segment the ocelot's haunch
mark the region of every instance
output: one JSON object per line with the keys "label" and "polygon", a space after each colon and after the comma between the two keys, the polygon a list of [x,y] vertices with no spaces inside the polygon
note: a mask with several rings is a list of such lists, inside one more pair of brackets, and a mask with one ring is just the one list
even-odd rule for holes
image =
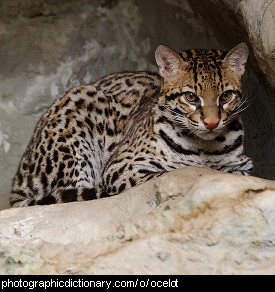
{"label": "ocelot's haunch", "polygon": [[118,194],[127,189],[168,171],[187,166],[201,166],[237,174],[249,175],[252,170],[252,162],[244,153],[243,142],[244,138],[243,127],[240,114],[243,105],[240,79],[244,72],[248,54],[248,46],[242,42],[227,53],[215,50],[189,50],[178,53],[167,47],[162,45],[157,48],[155,55],[160,75],[146,72],[124,73],[112,74],[90,85],[84,85],[72,89],[50,107],[39,121],[29,144],[22,158],[13,182],[10,203],[15,207],[97,199]]}

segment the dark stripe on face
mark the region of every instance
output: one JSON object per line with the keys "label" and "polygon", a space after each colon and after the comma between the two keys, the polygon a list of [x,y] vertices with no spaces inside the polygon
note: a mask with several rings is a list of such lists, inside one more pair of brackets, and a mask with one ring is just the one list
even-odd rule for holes
{"label": "dark stripe on face", "polygon": [[189,150],[182,148],[182,146],[176,143],[162,130],[161,131],[160,129],[159,134],[161,137],[169,147],[170,147],[175,151],[182,154],[187,155],[198,155],[199,153]]}
{"label": "dark stripe on face", "polygon": [[194,77],[194,82],[197,83],[198,82],[197,73],[197,68],[198,64],[195,58],[194,59],[193,71]]}
{"label": "dark stripe on face", "polygon": [[219,78],[220,82],[222,82],[222,76],[221,69],[216,60],[215,58],[214,61],[214,62],[217,69],[217,71]]}
{"label": "dark stripe on face", "polygon": [[165,96],[165,99],[168,101],[174,100],[179,97],[182,96],[182,93],[172,93],[172,94]]}

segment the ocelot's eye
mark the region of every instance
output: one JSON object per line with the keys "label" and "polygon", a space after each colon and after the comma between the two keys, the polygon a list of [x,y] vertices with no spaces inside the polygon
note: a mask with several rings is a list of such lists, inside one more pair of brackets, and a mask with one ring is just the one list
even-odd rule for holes
{"label": "ocelot's eye", "polygon": [[194,93],[190,92],[185,92],[184,95],[184,97],[188,102],[193,103],[198,103],[200,101],[198,97],[198,95],[197,97]]}
{"label": "ocelot's eye", "polygon": [[228,90],[223,93],[222,94],[219,99],[221,103],[225,103],[230,101],[233,95],[233,90]]}

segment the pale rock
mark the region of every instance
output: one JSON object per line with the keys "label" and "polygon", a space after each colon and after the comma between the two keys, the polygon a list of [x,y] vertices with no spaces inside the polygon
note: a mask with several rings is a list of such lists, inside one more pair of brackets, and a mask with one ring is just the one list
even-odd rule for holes
{"label": "pale rock", "polygon": [[240,2],[239,7],[241,11],[245,25],[249,35],[250,43],[253,48],[254,53],[261,69],[264,73],[271,86],[275,89],[275,34],[274,30],[275,26],[275,2],[273,1],[246,0]]}
{"label": "pale rock", "polygon": [[275,274],[275,183],[264,179],[227,174],[207,169],[195,167],[186,168],[167,173],[158,178],[131,189],[118,196],[93,201],[45,206],[37,206],[4,210],[0,214],[0,273],[5,274],[179,274]]}

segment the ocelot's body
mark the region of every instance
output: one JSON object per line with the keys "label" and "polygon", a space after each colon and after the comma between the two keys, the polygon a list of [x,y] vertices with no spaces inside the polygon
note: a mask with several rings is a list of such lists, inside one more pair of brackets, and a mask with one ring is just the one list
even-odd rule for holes
{"label": "ocelot's body", "polygon": [[52,105],[39,121],[29,145],[22,158],[14,180],[11,195],[11,205],[16,207],[40,204],[48,204],[95,199],[115,195],[131,187],[146,181],[167,171],[191,165],[200,166],[237,174],[249,175],[252,170],[252,161],[244,154],[243,141],[243,127],[239,114],[241,103],[241,87],[240,78],[244,71],[244,65],[248,54],[246,44],[240,44],[228,53],[212,50],[189,50],[178,54],[165,46],[159,46],[156,52],[156,59],[159,69],[159,74],[144,72],[112,74],[91,85],[80,86],[72,89]]}

